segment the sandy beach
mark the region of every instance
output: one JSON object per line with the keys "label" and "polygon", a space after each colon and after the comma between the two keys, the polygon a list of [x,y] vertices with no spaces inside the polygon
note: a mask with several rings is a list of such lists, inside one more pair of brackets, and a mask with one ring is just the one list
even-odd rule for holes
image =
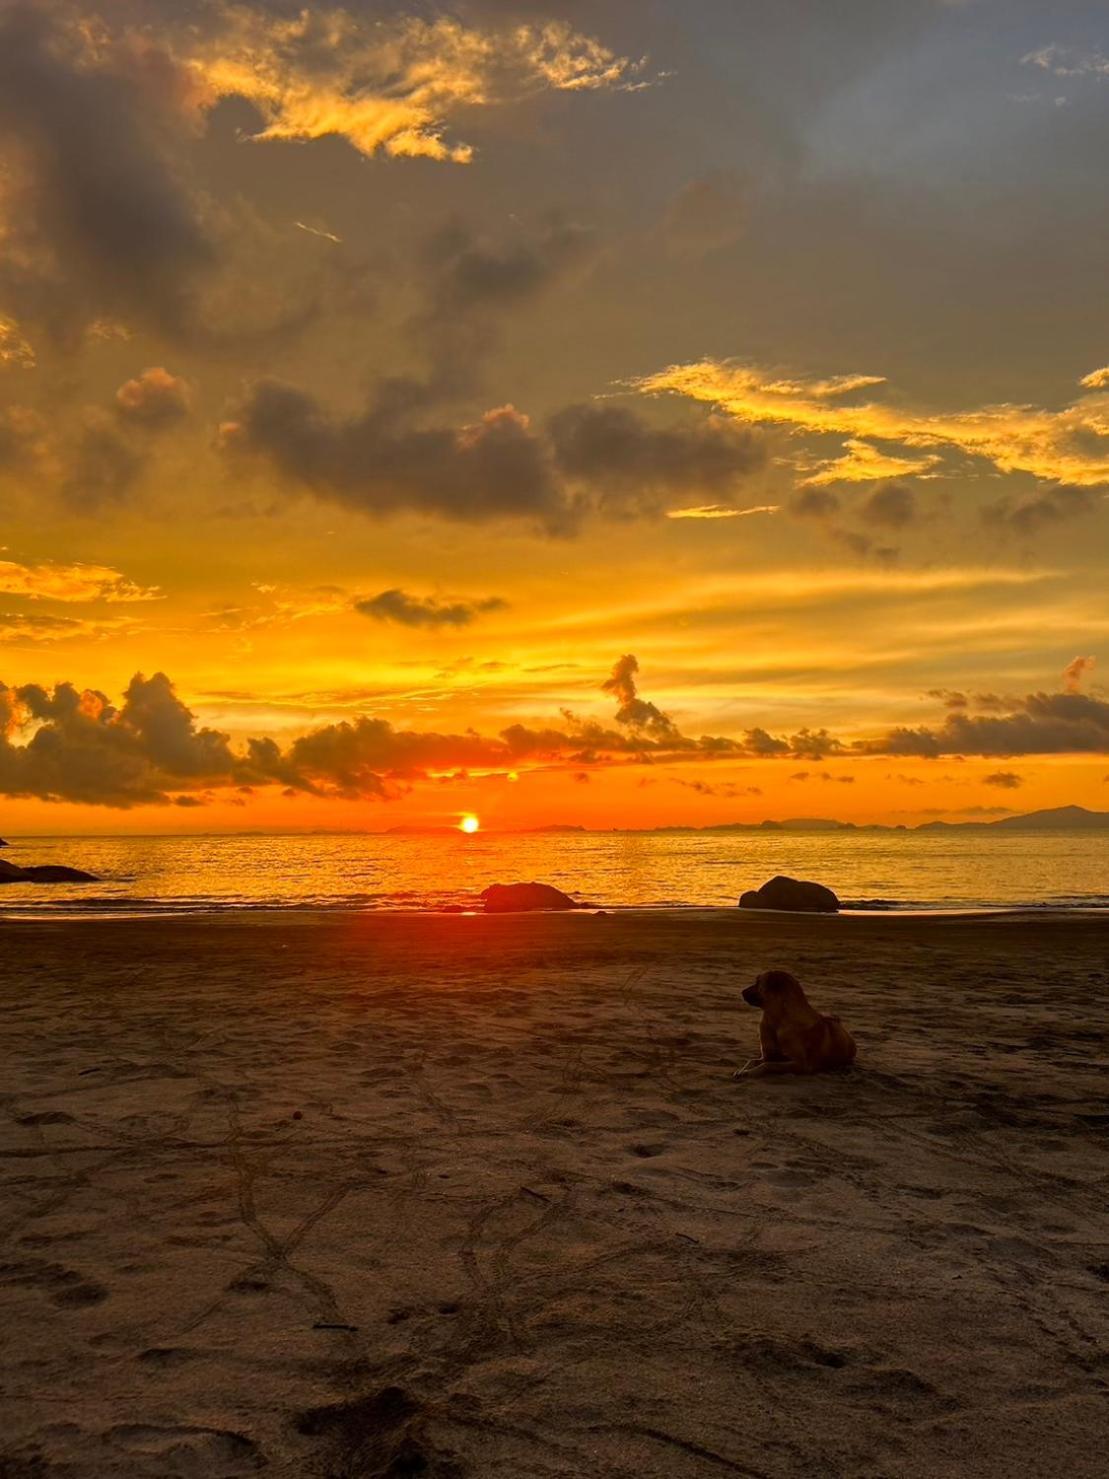
{"label": "sandy beach", "polygon": [[[774,918],[720,913],[489,918],[268,914],[148,921],[15,922],[0,926],[3,954],[0,1476],[115,1476],[555,1476],[994,1476],[1103,1474],[1109,1432],[1107,919]],[[845,1075],[733,1083],[732,1068],[757,1050],[757,1017],[738,997],[755,971],[779,964],[797,971],[820,1009],[841,1013],[860,1043],[859,1067]]]}

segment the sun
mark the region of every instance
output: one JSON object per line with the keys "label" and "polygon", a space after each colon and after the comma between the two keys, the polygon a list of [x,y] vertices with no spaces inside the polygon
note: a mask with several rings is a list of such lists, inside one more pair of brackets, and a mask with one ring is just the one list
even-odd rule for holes
{"label": "sun", "polygon": [[466,834],[474,834],[480,829],[480,823],[478,817],[471,814],[467,814],[461,818],[459,825],[459,829]]}

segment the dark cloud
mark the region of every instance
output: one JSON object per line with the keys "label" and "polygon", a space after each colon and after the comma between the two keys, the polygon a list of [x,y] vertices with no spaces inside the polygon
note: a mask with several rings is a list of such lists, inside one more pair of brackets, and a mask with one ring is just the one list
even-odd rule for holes
{"label": "dark cloud", "polygon": [[503,518],[523,519],[554,533],[565,533],[573,522],[573,511],[559,485],[543,440],[533,432],[527,418],[508,406],[489,412],[475,425],[460,428],[413,426],[410,419],[424,404],[423,387],[396,382],[386,385],[362,414],[348,419],[330,418],[309,394],[271,380],[256,386],[232,425],[224,428],[224,447],[265,457],[286,479],[324,497],[371,515],[413,512],[472,522]]}
{"label": "dark cloud", "polygon": [[744,747],[747,753],[759,758],[769,758],[790,755],[790,746],[787,740],[771,736],[766,730],[756,727],[746,731],[744,738]]}
{"label": "dark cloud", "polygon": [[858,516],[869,524],[891,529],[901,529],[913,523],[917,516],[917,496],[912,487],[902,482],[890,481],[880,485],[863,500],[858,509]]}
{"label": "dark cloud", "polygon": [[928,690],[927,696],[942,702],[949,709],[967,708],[969,701],[967,694],[961,690],[941,689]]}
{"label": "dark cloud", "polygon": [[0,684],[0,794],[82,802],[120,808],[171,802],[178,794],[208,800],[213,790],[233,788],[239,797],[262,785],[278,785],[291,795],[306,792],[321,796],[390,798],[429,773],[506,772],[522,761],[565,767],[582,776],[582,766],[818,752],[837,747],[827,736],[803,730],[791,740],[773,740],[762,731],[751,731],[747,744],[725,737],[684,735],[670,717],[637,693],[638,660],[627,654],[600,687],[617,701],[616,728],[563,712],[563,725],[533,728],[517,723],[492,736],[398,729],[384,719],[366,716],[323,726],[293,740],[285,750],[270,737],[248,739],[241,751],[234,750],[226,734],[200,726],[164,674],[134,677],[118,709],[103,693],[60,682],[51,692],[35,684],[12,688]]}
{"label": "dark cloud", "polygon": [[704,487],[720,497],[765,460],[761,437],[717,416],[677,427],[653,428],[637,412],[617,407],[573,406],[557,414],[542,431],[510,405],[489,411],[477,422],[461,426],[425,425],[422,420],[437,391],[420,381],[384,381],[363,413],[347,418],[330,417],[308,393],[271,380],[257,384],[221,436],[227,453],[259,457],[274,466],[289,482],[374,516],[410,511],[470,522],[520,518],[553,534],[570,534],[587,512],[624,516],[657,513],[672,494]]}
{"label": "dark cloud", "polygon": [[[193,714],[180,702],[164,673],[146,679],[137,674],[130,684],[121,707],[115,708],[103,693],[60,683],[51,692],[34,683],[13,689],[0,684],[0,793],[122,808],[168,802],[172,791],[231,783],[241,767],[223,733],[197,727]],[[25,744],[11,742],[24,726],[32,730]]]}
{"label": "dark cloud", "polygon": [[639,667],[637,657],[628,653],[617,661],[609,678],[603,682],[602,689],[615,697],[619,705],[616,715],[617,722],[645,732],[658,739],[664,739],[678,735],[673,721],[654,704],[638,697],[636,678]]}
{"label": "dark cloud", "polygon": [[66,340],[102,316],[119,317],[179,338],[188,332],[193,289],[215,256],[193,198],[174,168],[169,143],[180,132],[181,116],[172,105],[182,83],[168,57],[147,56],[143,67],[127,72],[121,52],[89,48],[76,27],[65,27],[39,7],[15,4],[0,19],[0,146],[12,172],[4,201],[10,235],[0,268],[0,300],[22,322],[35,322],[58,340]]}
{"label": "dark cloud", "polygon": [[1018,789],[1024,782],[1023,777],[1013,771],[999,771],[983,776],[983,784],[1002,789]]}
{"label": "dark cloud", "polygon": [[89,411],[81,428],[64,450],[65,470],[60,486],[63,496],[72,507],[82,513],[94,513],[126,496],[137,482],[148,461],[145,451],[137,447],[107,415]]}
{"label": "dark cloud", "polygon": [[494,597],[473,601],[443,602],[433,598],[423,598],[412,595],[398,588],[382,591],[377,596],[356,601],[353,608],[360,613],[380,621],[391,622],[410,627],[468,626],[477,616],[503,609],[508,605],[503,599]]}
{"label": "dark cloud", "polygon": [[1098,503],[1098,496],[1090,488],[1059,485],[1039,491],[1031,496],[1022,498],[1009,496],[1003,497],[982,508],[982,517],[987,526],[1026,537],[1035,535],[1077,517],[1094,512]]}
{"label": "dark cloud", "polygon": [[600,507],[608,513],[643,513],[654,501],[659,506],[675,494],[704,493],[724,502],[739,483],[766,463],[766,442],[762,435],[742,426],[733,418],[717,416],[666,427],[652,426],[634,411],[608,402],[569,406],[552,417],[548,424],[555,462],[566,478],[591,488]]}
{"label": "dark cloud", "polygon": [[729,799],[745,796],[762,796],[763,790],[756,786],[742,786],[731,783],[712,783],[701,780],[689,780],[671,777],[673,783],[701,795]]}
{"label": "dark cloud", "polygon": [[429,364],[425,387],[429,399],[450,399],[476,393],[483,381],[485,364],[499,341],[508,314],[518,315],[526,305],[538,300],[569,273],[587,267],[596,257],[595,233],[583,227],[553,219],[531,234],[520,232],[509,242],[476,235],[466,226],[457,222],[434,234],[417,264],[417,284],[424,304],[407,325]]}
{"label": "dark cloud", "polygon": [[470,312],[512,308],[538,295],[572,268],[590,260],[595,252],[595,234],[585,227],[552,221],[535,238],[506,245],[476,238],[465,226],[453,224],[432,238],[425,258],[430,274],[427,317],[431,323],[443,323]]}
{"label": "dark cloud", "polygon": [[1047,693],[1039,692],[1018,701],[1014,712],[972,715],[959,711],[950,712],[939,729],[895,729],[882,740],[864,747],[872,752],[930,757],[956,755],[1006,756],[1060,753],[1109,754],[1109,703],[1077,692]]}
{"label": "dark cloud", "polygon": [[[600,687],[616,701],[615,728],[563,711],[563,724],[536,728],[516,723],[496,735],[404,730],[371,715],[326,725],[295,739],[285,750],[272,738],[250,738],[240,752],[221,731],[201,727],[164,674],[133,678],[118,709],[103,693],[60,683],[51,692],[33,683],[13,689],[0,684],[0,794],[121,807],[165,803],[183,794],[206,802],[213,790],[234,788],[239,796],[265,784],[322,796],[390,798],[429,774],[507,772],[523,761],[569,769],[577,777],[584,766],[746,758],[820,759],[849,752],[842,742],[824,730],[802,729],[786,739],[753,727],[742,738],[686,735],[668,714],[638,694],[638,660],[628,653]],[[1077,693],[1029,694],[1018,712],[992,717],[952,711],[939,729],[896,730],[882,740],[852,747],[853,752],[926,756],[1074,752],[1109,754],[1109,703]],[[1022,782],[1011,770],[987,775],[984,783],[1009,790]],[[820,771],[815,778],[850,785],[855,777]],[[799,771],[794,780],[814,778],[813,772]],[[754,794],[740,787],[726,794]],[[693,785],[709,794],[710,783]]]}
{"label": "dark cloud", "polygon": [[0,471],[21,470],[33,465],[43,451],[46,428],[44,422],[35,412],[23,407],[0,408]]}
{"label": "dark cloud", "polygon": [[834,540],[861,558],[872,557],[881,564],[890,565],[898,560],[900,553],[899,547],[883,544],[878,544],[867,534],[852,529],[832,528],[829,532]]}
{"label": "dark cloud", "polygon": [[821,761],[827,754],[841,752],[845,748],[840,741],[829,734],[826,728],[814,731],[806,727],[792,736],[789,742],[791,754],[797,758]]}
{"label": "dark cloud", "polygon": [[788,506],[791,513],[798,517],[821,519],[828,518],[838,513],[841,506],[839,496],[827,488],[813,487],[800,489],[792,498]]}

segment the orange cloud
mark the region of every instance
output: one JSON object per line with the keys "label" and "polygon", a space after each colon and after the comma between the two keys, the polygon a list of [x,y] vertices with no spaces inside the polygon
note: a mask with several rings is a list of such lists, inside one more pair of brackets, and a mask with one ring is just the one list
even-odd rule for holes
{"label": "orange cloud", "polygon": [[205,39],[186,33],[174,43],[179,59],[188,63],[198,81],[195,97],[203,108],[229,96],[243,97],[258,109],[265,123],[253,139],[304,141],[330,136],[343,137],[363,155],[385,154],[466,163],[473,159],[472,145],[445,137],[449,119],[462,109],[494,105],[539,90],[577,91],[640,86],[641,63],[619,55],[563,23],[484,30],[445,16],[429,21],[410,16],[370,23],[345,9],[305,10],[288,18],[276,18],[241,5],[225,8],[219,28]]}
{"label": "orange cloud", "polygon": [[110,566],[76,563],[72,564],[50,563],[27,565],[9,560],[0,560],[0,593],[38,599],[48,599],[67,603],[101,601],[120,603],[140,602],[161,599],[161,592],[155,587],[143,587],[132,581]]}
{"label": "orange cloud", "polygon": [[[946,450],[984,459],[1002,473],[1022,472],[1082,489],[1109,484],[1109,394],[1096,390],[1056,412],[1028,405],[1000,404],[963,412],[927,413],[880,401],[844,402],[836,397],[877,382],[853,376],[839,381],[779,380],[760,368],[727,361],[708,360],[670,367],[632,383],[643,394],[676,394],[709,404],[745,422],[779,426],[798,433],[843,437],[846,456],[817,470],[817,478],[838,466],[850,476],[864,460],[874,465],[883,455],[874,442],[938,453]],[[931,455],[925,466],[930,468],[936,459]]]}

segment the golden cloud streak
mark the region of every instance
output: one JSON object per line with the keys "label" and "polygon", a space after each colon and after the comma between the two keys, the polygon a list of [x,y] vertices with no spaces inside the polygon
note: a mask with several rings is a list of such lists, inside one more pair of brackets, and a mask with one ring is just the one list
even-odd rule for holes
{"label": "golden cloud streak", "polygon": [[448,119],[460,109],[495,105],[529,92],[635,88],[643,64],[618,55],[563,23],[484,30],[444,16],[428,21],[410,17],[370,25],[344,9],[309,11],[281,21],[239,5],[226,9],[220,30],[206,38],[180,36],[174,50],[198,80],[194,104],[203,111],[225,97],[243,97],[261,112],[265,125],[250,137],[256,140],[308,141],[329,136],[343,137],[363,155],[385,154],[466,163],[473,159],[473,146],[444,138]]}
{"label": "golden cloud streak", "polygon": [[[928,414],[886,403],[843,404],[828,395],[828,382],[779,381],[760,368],[706,359],[696,363],[672,366],[632,383],[643,394],[677,394],[712,405],[743,421],[784,427],[796,432],[845,438],[847,474],[859,471],[860,456],[873,460],[883,455],[871,442],[918,449],[951,449],[983,459],[1004,473],[1025,472],[1044,480],[1083,488],[1109,484],[1109,394],[1096,389],[1058,412],[1025,405],[1001,404],[966,412]],[[861,455],[859,442],[869,450]]]}
{"label": "golden cloud streak", "polygon": [[707,520],[739,518],[762,514],[772,515],[779,511],[780,505],[762,505],[739,509],[719,504],[714,504],[666,510],[666,518],[673,520]]}
{"label": "golden cloud streak", "polygon": [[116,603],[140,602],[161,599],[161,592],[155,587],[143,588],[110,566],[76,563],[27,565],[9,560],[0,560],[0,593],[70,603],[101,601]]}

